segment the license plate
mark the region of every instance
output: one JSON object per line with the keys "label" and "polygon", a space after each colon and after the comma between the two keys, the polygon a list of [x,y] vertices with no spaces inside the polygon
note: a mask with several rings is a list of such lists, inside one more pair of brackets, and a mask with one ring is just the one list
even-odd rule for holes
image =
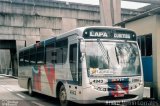
{"label": "license plate", "polygon": [[124,97],[124,93],[119,93],[115,95],[113,96],[115,97]]}

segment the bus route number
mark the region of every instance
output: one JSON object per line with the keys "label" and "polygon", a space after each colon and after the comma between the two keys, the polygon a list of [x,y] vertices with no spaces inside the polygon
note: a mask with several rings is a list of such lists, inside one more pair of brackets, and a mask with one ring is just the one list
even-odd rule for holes
{"label": "bus route number", "polygon": [[103,83],[103,80],[93,80],[93,83]]}

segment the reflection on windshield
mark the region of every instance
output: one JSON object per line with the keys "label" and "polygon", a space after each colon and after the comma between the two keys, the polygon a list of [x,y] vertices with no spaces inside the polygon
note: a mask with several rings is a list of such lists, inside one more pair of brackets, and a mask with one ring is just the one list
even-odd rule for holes
{"label": "reflection on windshield", "polygon": [[104,69],[108,69],[109,67],[108,66],[108,62],[106,61],[105,60],[102,54],[102,52],[100,48],[98,43],[96,42],[87,42],[86,45],[87,53],[86,51],[87,61],[87,65],[89,65],[89,67],[94,68]]}
{"label": "reflection on windshield", "polygon": [[[140,75],[141,73],[140,66],[140,62],[138,48],[136,43],[124,43],[112,42],[102,42],[102,45],[101,45],[97,42],[86,42],[86,60],[87,64],[88,72],[90,76],[104,76],[108,75],[113,76],[125,76],[136,75]],[[108,56],[107,58],[105,57]],[[103,44],[103,48],[102,46]]]}

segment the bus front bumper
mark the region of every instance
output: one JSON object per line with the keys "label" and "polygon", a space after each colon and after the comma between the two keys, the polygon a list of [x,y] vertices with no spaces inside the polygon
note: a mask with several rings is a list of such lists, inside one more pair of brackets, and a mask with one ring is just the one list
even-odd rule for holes
{"label": "bus front bumper", "polygon": [[107,92],[99,91],[93,88],[94,87],[87,88],[83,90],[83,96],[82,100],[74,101],[81,104],[94,104],[98,103],[109,104],[116,104],[125,103],[133,101],[142,100],[143,98],[143,85],[142,85],[140,86],[135,89],[129,90],[129,93],[125,95],[123,96],[125,97],[117,97],[109,96],[109,93]]}

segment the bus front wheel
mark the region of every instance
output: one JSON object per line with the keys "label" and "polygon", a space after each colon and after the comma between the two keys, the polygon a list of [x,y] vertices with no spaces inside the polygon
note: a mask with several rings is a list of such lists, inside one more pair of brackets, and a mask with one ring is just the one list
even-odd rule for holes
{"label": "bus front wheel", "polygon": [[30,79],[28,82],[28,93],[30,96],[34,96],[33,95],[32,83]]}
{"label": "bus front wheel", "polygon": [[68,106],[69,105],[69,101],[67,99],[67,95],[66,90],[63,84],[60,88],[59,95],[60,105],[63,106]]}

